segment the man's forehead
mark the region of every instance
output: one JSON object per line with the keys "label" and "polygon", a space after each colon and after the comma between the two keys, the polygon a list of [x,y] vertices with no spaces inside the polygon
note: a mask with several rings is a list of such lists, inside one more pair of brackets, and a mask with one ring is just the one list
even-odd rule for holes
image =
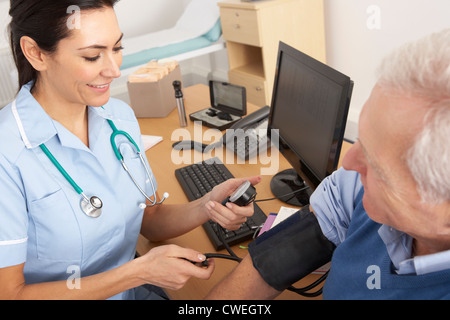
{"label": "man's forehead", "polygon": [[399,148],[405,147],[409,148],[413,140],[423,127],[425,117],[427,110],[425,101],[420,98],[402,95],[392,90],[386,89],[376,86],[364,108],[363,112],[366,113],[366,117],[361,117],[360,121],[366,121],[369,128],[373,131],[372,134],[377,135],[380,139],[384,139],[384,143],[390,142],[397,143]]}

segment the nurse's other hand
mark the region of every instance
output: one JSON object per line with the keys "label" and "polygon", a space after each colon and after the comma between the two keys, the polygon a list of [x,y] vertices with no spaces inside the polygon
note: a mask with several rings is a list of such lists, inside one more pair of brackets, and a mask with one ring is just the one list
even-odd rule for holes
{"label": "nurse's other hand", "polygon": [[139,276],[144,282],[168,289],[175,290],[181,289],[192,276],[204,280],[208,280],[214,270],[215,265],[213,260],[208,260],[208,267],[197,266],[189,261],[201,264],[206,258],[203,254],[191,249],[181,247],[174,245],[166,245],[153,248],[146,254],[138,258],[141,268]]}
{"label": "nurse's other hand", "polygon": [[252,216],[254,212],[254,208],[253,203],[246,206],[241,207],[232,203],[227,203],[225,207],[220,203],[225,199],[245,181],[248,180],[253,186],[257,184],[261,181],[261,177],[257,176],[255,177],[240,179],[230,179],[215,187],[213,189],[206,197],[209,196],[209,200],[206,202],[205,207],[210,220],[218,223],[227,230],[238,230],[242,224],[246,222],[247,218]]}

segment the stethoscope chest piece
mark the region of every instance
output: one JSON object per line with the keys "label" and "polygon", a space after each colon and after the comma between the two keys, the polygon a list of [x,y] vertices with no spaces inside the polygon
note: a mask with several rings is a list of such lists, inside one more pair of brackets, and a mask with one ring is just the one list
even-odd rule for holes
{"label": "stethoscope chest piece", "polygon": [[101,199],[95,196],[90,197],[92,198],[85,198],[83,197],[81,201],[81,206],[82,210],[86,215],[90,217],[95,218],[99,217],[102,213],[102,207],[103,205]]}
{"label": "stethoscope chest piece", "polygon": [[[147,205],[144,203],[139,204],[140,209],[144,209],[148,206],[160,205],[168,196],[167,192],[159,203],[156,199],[156,192],[150,172],[140,151],[138,146],[129,134],[123,131],[119,131],[111,120],[107,120],[113,131],[110,139],[113,150],[116,156],[121,163],[123,167],[139,190],[151,204]],[[143,189],[138,184],[127,167],[123,158],[116,145],[115,138],[118,135],[124,135],[135,148],[141,162],[145,169],[146,174],[151,184],[153,191],[153,199],[145,193]],[[43,142],[40,147],[45,154],[76,191],[76,192],[82,196],[81,203],[80,203],[82,211],[89,217],[96,218],[102,214],[102,208],[103,204],[100,198],[96,196],[93,196],[89,198],[84,194],[82,190],[65,170],[48,149]]]}

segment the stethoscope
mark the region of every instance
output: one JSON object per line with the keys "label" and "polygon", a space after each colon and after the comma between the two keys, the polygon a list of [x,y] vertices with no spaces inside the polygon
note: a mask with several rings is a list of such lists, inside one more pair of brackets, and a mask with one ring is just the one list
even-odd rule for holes
{"label": "stethoscope", "polygon": [[[121,163],[123,168],[128,174],[133,182],[145,198],[150,201],[150,204],[140,203],[139,208],[143,209],[161,204],[169,196],[168,192],[164,193],[162,200],[156,202],[156,191],[147,165],[138,146],[132,137],[126,132],[117,129],[112,120],[107,120],[113,131],[110,138],[111,145],[116,156]],[[115,139],[118,135],[122,135],[126,137],[130,143],[134,146],[142,164],[145,169],[147,177],[150,181],[153,192],[153,199],[145,193],[145,192],[136,181],[125,163],[124,159],[116,145]],[[82,196],[80,205],[82,210],[87,216],[95,218],[99,217],[102,213],[103,202],[99,197],[95,196],[87,197],[83,191],[65,170],[43,143],[40,147],[50,160],[75,190],[79,194]]]}

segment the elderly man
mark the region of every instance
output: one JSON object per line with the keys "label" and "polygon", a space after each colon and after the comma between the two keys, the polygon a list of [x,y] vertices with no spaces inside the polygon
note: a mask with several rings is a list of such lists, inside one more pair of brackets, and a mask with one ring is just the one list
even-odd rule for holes
{"label": "elderly man", "polygon": [[[343,167],[322,182],[311,198],[311,204],[302,214],[314,219],[326,243],[321,244],[325,251],[333,248],[332,266],[323,290],[324,299],[450,299],[450,293],[450,127],[450,28],[403,46],[396,50],[384,60],[379,69],[379,79],[361,113],[359,124],[359,138],[345,156]],[[304,260],[294,266],[289,262],[296,259],[295,254],[282,261],[277,261],[267,248],[277,246],[273,239],[278,242],[283,236],[283,231],[270,231],[263,241],[253,245],[249,254],[233,272],[211,291],[207,298],[238,299],[261,299],[274,298],[292,282],[293,278],[283,279],[284,274],[292,275],[292,269],[305,269],[300,265],[311,263]],[[307,237],[298,235],[291,238],[298,252],[311,245]],[[298,238],[306,238],[300,244]],[[276,276],[271,270],[276,268]]]}

